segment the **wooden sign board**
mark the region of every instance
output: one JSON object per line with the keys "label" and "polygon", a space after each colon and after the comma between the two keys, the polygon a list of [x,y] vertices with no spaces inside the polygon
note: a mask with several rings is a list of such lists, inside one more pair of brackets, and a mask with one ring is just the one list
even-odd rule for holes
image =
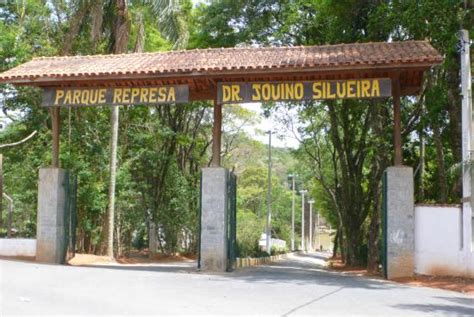
{"label": "wooden sign board", "polygon": [[330,81],[324,80],[317,81],[267,82],[245,83],[218,83],[218,103],[223,104],[273,101],[277,102],[290,101],[325,100],[329,99],[366,98],[374,98],[389,97],[392,95],[391,88],[391,79],[387,78],[381,79],[361,79]]}
{"label": "wooden sign board", "polygon": [[173,86],[160,86],[138,87],[88,88],[48,88],[43,91],[43,97],[42,106],[97,106],[120,105],[150,105],[167,104],[184,103],[189,102],[189,89],[188,85],[175,85]]}

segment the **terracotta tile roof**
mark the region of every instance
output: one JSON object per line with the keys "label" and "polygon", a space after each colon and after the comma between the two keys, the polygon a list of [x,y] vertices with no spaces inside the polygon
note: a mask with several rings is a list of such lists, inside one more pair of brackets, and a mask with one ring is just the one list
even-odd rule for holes
{"label": "terracotta tile roof", "polygon": [[320,71],[352,68],[356,69],[389,68],[411,66],[421,66],[426,68],[442,62],[442,56],[426,41],[406,41],[389,43],[361,43],[321,46],[241,48],[202,49],[179,51],[115,55],[104,55],[61,57],[40,57],[0,74],[0,83],[19,83],[35,85],[65,80],[84,80],[124,78],[154,78],[189,75],[198,76],[234,73],[238,71],[250,72],[273,71]]}

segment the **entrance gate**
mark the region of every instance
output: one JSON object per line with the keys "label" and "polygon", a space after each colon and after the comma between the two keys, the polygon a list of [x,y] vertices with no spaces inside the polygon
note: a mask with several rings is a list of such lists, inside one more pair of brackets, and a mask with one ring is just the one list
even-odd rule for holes
{"label": "entrance gate", "polygon": [[[391,263],[402,265],[398,260],[413,258],[411,228],[413,208],[407,205],[413,198],[408,187],[404,188],[402,182],[413,181],[411,169],[403,169],[400,96],[413,96],[420,92],[425,71],[442,62],[442,57],[426,40],[385,43],[367,43],[298,47],[272,47],[193,50],[175,52],[113,55],[38,58],[0,74],[0,83],[41,87],[44,91],[43,105],[51,108],[52,126],[52,168],[40,169],[40,181],[38,201],[38,220],[38,232],[47,235],[46,241],[54,241],[37,249],[37,259],[48,253],[61,254],[65,237],[63,218],[65,195],[63,180],[65,171],[60,168],[59,151],[60,111],[62,107],[83,106],[179,103],[200,100],[214,100],[211,166],[202,169],[200,253],[200,265],[203,270],[225,271],[233,268],[235,250],[235,179],[221,164],[222,112],[223,104],[250,102],[274,102],[352,98],[393,98],[393,112],[394,168],[387,176],[387,250],[386,265],[389,270]],[[56,257],[43,257],[54,263],[60,263],[64,260]]]}
{"label": "entrance gate", "polygon": [[66,195],[67,199],[66,208],[64,215],[65,231],[64,252],[66,260],[67,261],[75,256],[76,242],[77,213],[76,207],[77,205],[77,176],[69,172],[67,174],[66,191]]}
{"label": "entrance gate", "polygon": [[228,247],[228,260],[227,271],[233,271],[235,268],[237,248],[236,228],[237,222],[237,176],[233,173],[229,171],[228,182],[228,205],[227,209],[228,219],[227,239]]}

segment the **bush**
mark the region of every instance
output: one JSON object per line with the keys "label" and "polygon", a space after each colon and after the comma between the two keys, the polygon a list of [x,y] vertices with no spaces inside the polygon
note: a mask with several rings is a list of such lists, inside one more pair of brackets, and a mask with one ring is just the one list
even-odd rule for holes
{"label": "bush", "polygon": [[240,257],[254,257],[261,256],[264,252],[259,249],[258,242],[259,241],[263,226],[262,221],[253,212],[238,211],[237,216],[237,255]]}
{"label": "bush", "polygon": [[275,255],[284,254],[288,252],[288,249],[287,248],[283,248],[275,246],[272,246],[271,249],[271,255]]}

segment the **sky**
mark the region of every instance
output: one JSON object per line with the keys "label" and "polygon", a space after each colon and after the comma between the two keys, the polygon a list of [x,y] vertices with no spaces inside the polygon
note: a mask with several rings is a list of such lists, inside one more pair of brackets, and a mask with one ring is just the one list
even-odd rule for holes
{"label": "sky", "polygon": [[[272,146],[281,147],[298,148],[299,142],[295,134],[298,136],[297,132],[293,132],[273,118],[266,118],[263,114],[261,103],[245,103],[240,105],[241,106],[258,114],[260,118],[260,123],[253,125],[245,127],[246,132],[250,134],[253,138],[260,141],[265,144],[268,144],[268,134],[263,134],[257,132],[261,131],[267,131],[271,130],[276,133],[272,139]],[[295,113],[290,113],[290,114],[294,119]],[[283,115],[277,112],[276,115]],[[286,112],[285,115],[288,115]]]}

